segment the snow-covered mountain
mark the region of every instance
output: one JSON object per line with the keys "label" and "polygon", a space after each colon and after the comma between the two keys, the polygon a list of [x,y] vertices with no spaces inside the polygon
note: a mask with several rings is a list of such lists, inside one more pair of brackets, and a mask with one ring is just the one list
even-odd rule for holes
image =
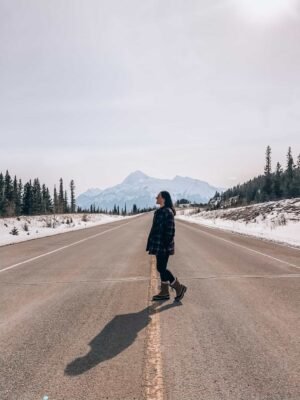
{"label": "snow-covered mountain", "polygon": [[210,185],[206,182],[188,177],[184,177],[177,175],[172,179],[161,179],[148,176],[141,171],[138,170],[128,175],[121,183],[103,190],[99,189],[90,189],[78,196],[76,200],[77,205],[84,208],[89,208],[91,204],[95,204],[95,206],[104,209],[112,210],[115,205],[123,209],[126,203],[126,210],[131,210],[134,203],[138,208],[147,207],[154,207],[156,203],[156,196],[160,191],[165,190],[170,192],[173,202],[179,199],[185,198],[193,202],[200,202],[205,203],[215,194],[216,190],[220,192],[225,190],[225,188],[219,188]]}
{"label": "snow-covered mountain", "polygon": [[96,188],[90,188],[85,192],[77,197],[76,202],[76,204],[85,208],[90,206],[91,202],[91,199],[96,197],[100,195],[103,191],[103,190]]}

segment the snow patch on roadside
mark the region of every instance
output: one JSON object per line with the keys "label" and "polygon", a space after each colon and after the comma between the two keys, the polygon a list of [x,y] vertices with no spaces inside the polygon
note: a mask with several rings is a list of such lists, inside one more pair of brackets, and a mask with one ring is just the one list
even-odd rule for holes
{"label": "snow patch on roadside", "polygon": [[[35,216],[23,216],[0,219],[0,246],[17,243],[24,241],[58,234],[99,225],[135,217],[141,214],[126,216],[99,214],[86,214],[82,213],[78,214],[72,214],[41,215]],[[14,235],[10,233],[15,227],[18,231],[18,235]]]}
{"label": "snow patch on roadside", "polygon": [[256,204],[248,206],[225,209],[195,212],[192,208],[180,210],[177,213],[176,218],[206,226],[218,228],[248,235],[294,246],[300,248],[300,197],[293,199],[289,199]]}

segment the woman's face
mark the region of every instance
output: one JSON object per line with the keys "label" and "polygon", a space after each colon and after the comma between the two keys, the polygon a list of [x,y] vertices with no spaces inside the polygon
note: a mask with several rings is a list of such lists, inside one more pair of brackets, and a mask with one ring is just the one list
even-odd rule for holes
{"label": "woman's face", "polygon": [[158,205],[163,206],[165,202],[165,200],[161,195],[161,193],[159,193],[156,197],[156,204],[160,204]]}

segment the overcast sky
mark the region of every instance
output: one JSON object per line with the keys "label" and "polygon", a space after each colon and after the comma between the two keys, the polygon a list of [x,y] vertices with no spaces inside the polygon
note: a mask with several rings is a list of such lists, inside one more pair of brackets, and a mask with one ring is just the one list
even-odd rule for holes
{"label": "overcast sky", "polygon": [[266,145],[272,146],[273,167],[278,160],[285,165],[287,149],[290,145],[295,159],[300,150],[300,6],[298,0],[154,0],[106,0],[25,0],[0,0],[0,172],[6,170],[25,181],[37,177],[51,189],[61,176],[67,184],[73,177],[77,195],[91,187],[105,188],[121,182],[129,173],[138,169],[151,176],[162,178],[172,178],[176,175],[188,176],[206,181],[216,186],[231,187],[263,172]]}

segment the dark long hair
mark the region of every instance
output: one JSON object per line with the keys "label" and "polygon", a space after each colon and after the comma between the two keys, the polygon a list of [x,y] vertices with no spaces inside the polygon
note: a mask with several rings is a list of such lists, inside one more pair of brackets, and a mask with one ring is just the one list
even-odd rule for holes
{"label": "dark long hair", "polygon": [[172,209],[174,216],[176,215],[176,211],[173,204],[170,193],[167,191],[162,191],[160,192],[161,196],[165,199],[165,207],[168,207]]}

